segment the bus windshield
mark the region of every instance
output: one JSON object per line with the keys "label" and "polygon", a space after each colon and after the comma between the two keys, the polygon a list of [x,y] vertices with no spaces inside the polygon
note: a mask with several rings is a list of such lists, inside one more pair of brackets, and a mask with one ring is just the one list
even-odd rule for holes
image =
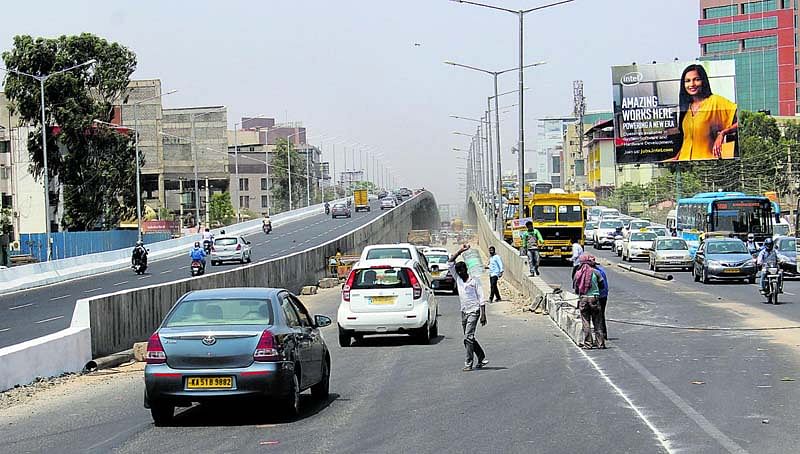
{"label": "bus windshield", "polygon": [[728,231],[736,233],[770,233],[771,219],[771,206],[758,201],[743,200],[739,201],[733,200],[727,200],[723,201],[714,201],[712,208],[712,225],[709,231]]}

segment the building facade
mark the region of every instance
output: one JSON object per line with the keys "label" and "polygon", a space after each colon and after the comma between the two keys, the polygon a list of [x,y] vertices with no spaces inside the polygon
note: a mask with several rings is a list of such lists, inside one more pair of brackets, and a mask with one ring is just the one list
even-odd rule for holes
{"label": "building facade", "polygon": [[580,131],[586,132],[596,123],[605,120],[611,119],[614,115],[609,111],[601,111],[597,112],[587,112],[583,118],[583,128],[579,128],[578,120],[568,123],[565,127],[562,141],[563,157],[561,163],[561,180],[565,189],[571,191],[588,189],[586,157],[587,157],[586,143],[586,139],[581,140],[580,135]]}
{"label": "building facade", "polygon": [[560,188],[564,186],[562,175],[562,164],[564,161],[564,138],[569,125],[575,122],[575,118],[571,117],[551,117],[538,120],[537,163],[537,172],[542,180],[551,182],[554,188]]}
{"label": "building facade", "polygon": [[702,59],[711,60],[734,59],[736,64],[736,100],[741,110],[766,111],[773,115],[792,116],[800,111],[799,75],[797,2],[793,0],[700,0],[701,18],[698,23],[698,33]]}

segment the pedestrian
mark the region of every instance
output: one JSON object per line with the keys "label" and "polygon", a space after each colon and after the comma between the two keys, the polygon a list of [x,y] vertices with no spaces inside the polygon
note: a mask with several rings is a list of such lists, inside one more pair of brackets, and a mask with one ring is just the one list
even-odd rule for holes
{"label": "pedestrian", "polygon": [[490,257],[488,266],[489,270],[490,281],[491,291],[490,289],[489,303],[496,302],[500,302],[501,299],[498,287],[498,281],[503,275],[504,268],[502,260],[496,253],[495,247],[491,245],[488,249]]}
{"label": "pedestrian", "polygon": [[571,276],[573,280],[575,275],[575,274],[580,265],[579,260],[581,255],[583,254],[584,250],[579,241],[578,238],[573,237],[571,241],[572,241],[572,250],[571,259],[573,267]]}
{"label": "pedestrian", "polygon": [[595,261],[593,268],[600,273],[603,284],[600,289],[598,301],[600,308],[600,323],[604,340],[608,340],[608,334],[605,314],[609,291],[609,284],[606,272],[605,272],[604,268]]}
{"label": "pedestrian", "polygon": [[[575,275],[573,282],[573,286],[579,298],[578,307],[581,316],[583,336],[578,346],[585,349],[590,349],[594,347],[605,348],[605,335],[602,331],[602,324],[600,318],[600,310],[599,301],[600,289],[604,284],[600,273],[594,269],[595,257],[589,254],[583,254],[580,258],[580,266]],[[594,341],[591,335],[594,330]]]}
{"label": "pedestrian", "polygon": [[522,232],[520,236],[522,241],[522,251],[525,251],[529,262],[529,272],[531,277],[539,275],[539,262],[540,258],[539,251],[539,247],[543,242],[543,237],[539,231],[533,227],[532,221],[528,221],[525,223],[526,231]]}
{"label": "pedestrian", "polygon": [[[468,274],[466,263],[462,261],[456,263],[456,259],[463,253],[471,248],[469,244],[463,244],[458,251],[449,258],[448,265],[450,274],[454,276],[457,287],[460,303],[462,326],[464,334],[464,343],[466,351],[465,365],[462,371],[472,371],[473,367],[480,369],[488,364],[485,353],[475,336],[478,320],[483,327],[487,322],[486,315],[485,301],[480,280]],[[472,362],[477,355],[477,363]]]}

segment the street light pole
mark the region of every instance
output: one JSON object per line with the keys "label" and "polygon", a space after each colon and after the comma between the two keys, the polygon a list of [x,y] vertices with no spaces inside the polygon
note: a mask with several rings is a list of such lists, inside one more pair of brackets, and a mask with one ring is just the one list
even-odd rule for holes
{"label": "street light pole", "polygon": [[96,59],[91,59],[83,63],[79,64],[45,75],[35,75],[12,69],[4,68],[0,67],[0,70],[11,73],[32,78],[40,82],[40,96],[42,128],[43,171],[43,179],[45,198],[45,219],[46,261],[50,261],[52,254],[50,239],[51,230],[50,225],[49,179],[48,158],[46,133],[45,92],[44,93],[45,83],[50,77],[70,71],[70,70],[96,63]]}

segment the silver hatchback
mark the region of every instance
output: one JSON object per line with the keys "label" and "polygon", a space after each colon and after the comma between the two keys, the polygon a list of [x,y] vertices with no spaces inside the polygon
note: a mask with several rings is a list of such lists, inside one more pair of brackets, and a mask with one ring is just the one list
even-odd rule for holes
{"label": "silver hatchback", "polygon": [[251,243],[242,237],[229,236],[216,238],[212,247],[211,256],[211,264],[216,265],[220,264],[224,261],[237,261],[241,263],[249,263],[251,260]]}
{"label": "silver hatchback", "polygon": [[167,315],[161,325],[149,339],[146,353],[144,406],[150,409],[154,421],[158,426],[172,422],[175,407],[232,398],[272,398],[291,417],[300,412],[300,392],[310,388],[313,396],[324,400],[328,397],[331,362],[329,351],[319,329],[332,323],[329,317],[317,315],[312,318],[297,297],[286,290],[269,288],[225,288],[190,292],[180,298]]}

